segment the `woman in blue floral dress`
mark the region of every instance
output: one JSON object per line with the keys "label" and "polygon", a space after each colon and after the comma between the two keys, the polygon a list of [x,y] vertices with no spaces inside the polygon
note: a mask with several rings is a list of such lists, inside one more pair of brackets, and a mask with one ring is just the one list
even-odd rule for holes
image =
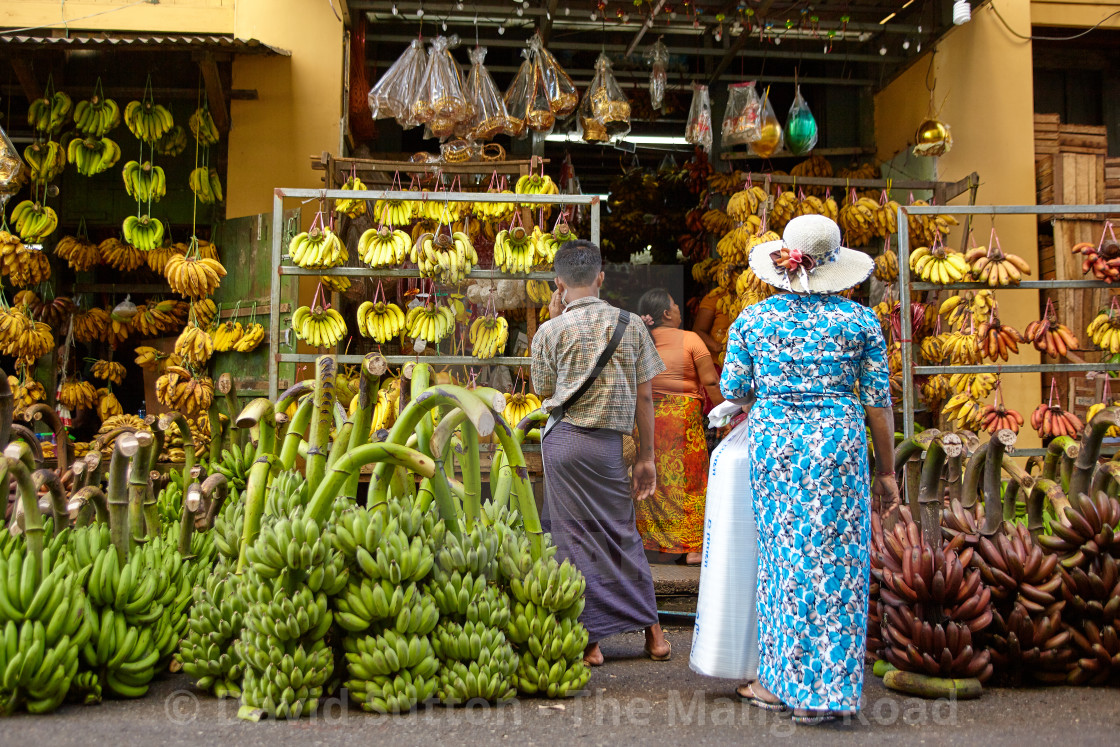
{"label": "woman in blue floral dress", "polygon": [[886,498],[897,498],[893,467],[893,424],[885,346],[878,320],[869,308],[835,295],[865,280],[873,267],[870,256],[841,247],[837,224],[820,216],[803,216],[790,221],[781,240],[754,247],[749,264],[759,278],[784,291],[744,310],[731,327],[721,389],[727,400],[753,404],[750,413],[751,478],[759,547],[758,618],[761,663],[758,680],[739,689],[741,698],[769,710],[793,709],[796,722],[814,724],[858,710],[862,693],[868,602],[870,522],[870,476],[865,425],[870,427],[878,461],[874,491]]}

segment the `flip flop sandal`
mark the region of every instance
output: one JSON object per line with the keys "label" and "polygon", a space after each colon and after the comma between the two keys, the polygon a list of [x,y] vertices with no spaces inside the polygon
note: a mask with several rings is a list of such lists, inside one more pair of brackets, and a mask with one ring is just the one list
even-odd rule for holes
{"label": "flip flop sandal", "polygon": [[830,713],[825,713],[821,714],[807,715],[801,716],[795,715],[791,717],[792,722],[797,725],[810,726],[814,726],[837,720],[837,715]]}
{"label": "flip flop sandal", "polygon": [[590,668],[603,666],[606,660],[602,660],[595,662],[593,662],[586,658],[584,658],[583,661],[584,665]]}
{"label": "flip flop sandal", "polygon": [[758,697],[754,694],[752,685],[748,684],[746,687],[750,695],[744,695],[737,690],[736,694],[741,701],[765,711],[776,712],[784,712],[788,710],[787,706],[780,702],[773,702],[764,700]]}
{"label": "flip flop sandal", "polygon": [[666,643],[670,649],[664,654],[660,655],[655,655],[648,646],[645,649],[645,653],[651,660],[660,662],[663,661],[669,661],[672,654],[672,646],[670,641],[666,640]]}

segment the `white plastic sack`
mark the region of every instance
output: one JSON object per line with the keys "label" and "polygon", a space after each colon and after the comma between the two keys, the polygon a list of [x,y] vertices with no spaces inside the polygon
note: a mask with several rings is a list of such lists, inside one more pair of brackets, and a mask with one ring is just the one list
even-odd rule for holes
{"label": "white plastic sack", "polygon": [[697,613],[690,657],[690,669],[702,675],[743,681],[757,679],[760,655],[759,650],[756,600],[758,556],[758,542],[753,510],[749,466],[749,419],[736,427],[715,450],[711,457],[706,501],[705,524]]}

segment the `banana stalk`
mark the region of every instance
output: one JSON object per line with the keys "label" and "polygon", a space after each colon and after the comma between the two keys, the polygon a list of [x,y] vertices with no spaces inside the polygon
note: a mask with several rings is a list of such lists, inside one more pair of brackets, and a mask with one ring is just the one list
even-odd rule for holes
{"label": "banana stalk", "polygon": [[964,475],[962,479],[961,498],[962,507],[971,508],[977,504],[980,488],[980,483],[989,449],[989,442],[985,442],[976,449],[966,463]]}
{"label": "banana stalk", "polygon": [[468,529],[473,528],[475,522],[482,520],[481,497],[481,471],[479,447],[479,435],[472,425],[465,423],[461,431],[463,448],[460,461],[464,491],[463,505]]}
{"label": "banana stalk", "polygon": [[1103,491],[1114,497],[1118,488],[1120,488],[1120,463],[1114,461],[1110,461],[1099,464],[1094,473],[1090,488],[1089,494],[1094,496]]}
{"label": "banana stalk", "polygon": [[[369,464],[378,463],[393,466],[401,466],[423,477],[431,479],[436,475],[435,463],[431,458],[417,451],[395,443],[378,443],[365,445],[348,453],[335,464],[315,489],[314,495],[307,507],[306,516],[323,523],[329,515],[331,506],[341,487],[352,473]],[[381,499],[377,500],[372,493],[369,500],[370,507],[385,502],[383,490]]]}
{"label": "banana stalk", "polygon": [[[55,438],[55,450],[59,474],[65,474],[71,463],[71,448],[67,430],[57,412],[52,408],[44,403],[35,403],[26,408],[24,418],[28,420],[44,421],[50,427]],[[7,438],[10,428],[0,427],[0,443],[6,446]],[[0,418],[9,417],[3,411],[3,388],[0,386]]]}
{"label": "banana stalk", "polygon": [[237,428],[247,430],[258,428],[258,443],[256,453],[260,455],[275,453],[277,440],[276,433],[275,409],[272,402],[266,398],[258,398],[250,402],[236,419]]}
{"label": "banana stalk", "polygon": [[229,483],[225,475],[218,473],[207,476],[203,482],[201,488],[203,503],[206,509],[205,514],[205,527],[208,529],[212,527],[215,520],[229,496]]}
{"label": "banana stalk", "polygon": [[337,429],[333,444],[327,458],[326,467],[328,469],[348,450],[349,444],[354,428],[354,422],[347,420]]}
{"label": "banana stalk", "polygon": [[1086,493],[1089,487],[1093,471],[1099,459],[1102,442],[1108,430],[1114,427],[1120,426],[1120,408],[1114,407],[1107,407],[1095,415],[1083,440],[1070,480],[1068,494],[1074,496],[1080,496]]}
{"label": "banana stalk", "polygon": [[[425,363],[416,363],[407,374],[410,380],[410,402],[416,401],[423,393],[430,388],[430,366]],[[429,444],[433,433],[434,426],[430,414],[420,419],[415,430],[418,437],[418,449],[424,453],[431,453]]]}
{"label": "banana stalk", "polygon": [[1072,461],[1078,455],[1080,447],[1075,440],[1067,436],[1061,436],[1050,442],[1043,466],[1042,478],[1050,480],[1057,480],[1062,463],[1066,460]]}
{"label": "banana stalk", "polygon": [[310,423],[314,410],[314,402],[310,397],[300,403],[294,416],[287,427],[279,457],[279,470],[283,472],[294,468],[296,459],[299,454],[299,447],[304,441],[307,428]]}
{"label": "banana stalk", "polygon": [[258,428],[258,455],[250,471],[246,487],[245,514],[241,545],[237,568],[237,573],[243,573],[247,562],[247,550],[255,541],[260,532],[261,518],[264,510],[265,496],[271,471],[279,460],[273,453],[276,445],[274,409],[272,402],[266,398],[258,398],[249,403],[237,418],[237,427],[245,429]]}
{"label": "banana stalk", "polygon": [[40,443],[28,427],[17,424],[12,424],[11,428],[13,440],[8,446],[20,447],[17,458],[21,460],[30,472],[34,471],[42,464],[43,458]]}
{"label": "banana stalk", "polygon": [[1010,522],[1015,518],[1017,501],[1020,490],[1028,497],[1032,491],[1037,480],[1032,476],[1010,456],[1005,453],[1003,461],[1003,469],[1010,478],[1003,497],[1003,519]]}
{"label": "banana stalk", "polygon": [[21,501],[24,514],[24,533],[27,553],[25,562],[35,562],[35,582],[39,581],[39,571],[42,567],[43,539],[44,530],[42,516],[39,510],[37,492],[29,470],[21,459],[9,455],[5,457],[7,475],[4,480],[5,485],[9,474],[14,481]]}
{"label": "banana stalk", "polygon": [[[940,510],[941,502],[940,479],[947,456],[946,447],[950,445],[945,441],[953,434],[944,434],[939,438],[934,439],[926,451],[917,499],[920,511],[917,515],[923,536],[931,547],[937,547],[940,542]],[[931,505],[935,512],[931,518]],[[952,446],[959,446],[959,439]]]}
{"label": "banana stalk", "polygon": [[513,477],[512,469],[506,459],[503,451],[497,451],[491,463],[490,474],[491,502],[503,507],[508,507],[511,493]]}
{"label": "banana stalk", "polygon": [[[235,415],[240,409],[235,383],[228,372],[220,375],[217,383],[219,392],[225,396],[229,422],[228,426],[223,433],[222,448],[226,448],[236,440],[237,445],[243,448],[247,440],[248,433],[237,428],[234,422]],[[287,408],[279,411],[284,412]]]}
{"label": "banana stalk", "polygon": [[[347,451],[351,451],[369,443],[369,439],[376,393],[375,389],[377,378],[373,371],[374,361],[380,357],[376,353],[368,354],[363,363],[358,384],[358,406],[354,416],[353,425]],[[360,479],[360,472],[353,474],[343,487],[343,495],[352,500],[356,500]]]}
{"label": "banana stalk", "polygon": [[[149,539],[157,536],[162,532],[162,527],[158,504],[158,497],[154,487],[161,478],[161,474],[157,469],[148,472],[148,479],[143,491],[143,511],[145,531],[145,536]],[[152,452],[156,448],[153,443]]]}
{"label": "banana stalk", "polygon": [[97,521],[109,525],[109,515],[107,507],[105,494],[99,487],[88,485],[78,490],[71,499],[70,505],[78,514],[78,521],[76,526],[84,526],[89,522],[82,520],[84,516],[88,516],[88,512],[84,511],[87,505],[92,504]]}
{"label": "banana stalk", "polygon": [[221,461],[224,442],[224,430],[221,425],[221,417],[219,408],[217,398],[213,398],[208,412],[208,419],[210,424],[211,438],[209,449],[209,459],[212,464],[216,464]]}
{"label": "banana stalk", "polygon": [[1057,482],[1046,478],[1039,478],[1027,498],[1027,526],[1033,538],[1037,539],[1045,530],[1046,526],[1043,514],[1044,501],[1049,499],[1056,512],[1061,504],[1068,505],[1068,500],[1065,493]]}
{"label": "banana stalk", "polygon": [[47,489],[54,519],[52,525],[53,536],[61,532],[69,524],[69,510],[65,499],[61,481],[58,473],[52,470],[40,469],[32,473],[32,478],[36,491],[36,496],[44,487]]}
{"label": "banana stalk", "polygon": [[491,410],[495,423],[494,431],[505,454],[510,470],[512,481],[511,491],[516,495],[518,508],[522,517],[523,527],[529,536],[531,554],[534,561],[540,559],[543,551],[543,534],[532,488],[529,479],[528,467],[519,443],[512,430],[496,410]]}
{"label": "banana stalk", "polygon": [[983,486],[984,514],[984,523],[980,530],[980,535],[991,538],[998,531],[1003,519],[1002,497],[1000,492],[1002,469],[1006,449],[1015,443],[1015,434],[1009,430],[1003,429],[993,435],[989,443],[989,449],[984,469]]}
{"label": "banana stalk", "polygon": [[160,430],[168,431],[173,423],[178,429],[182,440],[185,453],[185,461],[183,469],[183,474],[186,479],[192,479],[195,462],[195,443],[190,426],[184,415],[178,412],[169,412],[160,416],[159,425]]}
{"label": "banana stalk", "polygon": [[309,437],[309,443],[306,474],[308,484],[312,486],[318,485],[322,480],[326,470],[327,448],[333,419],[335,368],[335,362],[333,356],[321,356],[317,362],[314,395],[314,410]]}
{"label": "banana stalk", "polygon": [[14,397],[6,372],[0,369],[0,449],[6,448],[9,442],[15,408]]}
{"label": "banana stalk", "polygon": [[[166,434],[162,426],[161,418],[154,416],[149,416],[145,418],[145,422],[149,427],[154,438],[153,446],[151,451],[148,465],[147,465],[149,472],[156,471],[160,454],[163,452],[164,446],[166,439]],[[186,479],[191,478],[187,474]]]}
{"label": "banana stalk", "polygon": [[132,461],[132,469],[128,471],[128,493],[129,519],[132,541],[130,547],[134,549],[145,541],[146,534],[157,534],[158,526],[145,531],[144,504],[149,483],[149,473],[144,467],[148,466],[154,441],[151,433],[141,432],[135,435],[139,447]]}
{"label": "banana stalk", "polygon": [[[191,537],[198,521],[197,517],[201,514],[206,528],[211,528],[214,518],[221,509],[222,505],[228,496],[228,482],[226,476],[219,473],[211,474],[200,486],[196,483],[190,486],[184,498],[184,507],[179,536],[179,553],[185,558],[191,557],[190,552]],[[197,489],[200,496],[199,505],[192,510],[188,510],[188,499],[191,493]]]}

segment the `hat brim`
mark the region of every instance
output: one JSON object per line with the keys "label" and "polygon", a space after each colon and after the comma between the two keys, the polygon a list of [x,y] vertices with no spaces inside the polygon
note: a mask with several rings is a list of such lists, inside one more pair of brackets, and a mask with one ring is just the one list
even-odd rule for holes
{"label": "hat brim", "polygon": [[748,264],[757,277],[764,282],[779,289],[799,293],[835,294],[843,292],[867,280],[874,269],[874,260],[864,252],[844,247],[839,247],[839,255],[831,262],[817,266],[808,276],[808,287],[803,287],[801,273],[789,275],[775,265],[770,255],[784,247],[784,240],[774,240],[753,246],[749,255]]}

